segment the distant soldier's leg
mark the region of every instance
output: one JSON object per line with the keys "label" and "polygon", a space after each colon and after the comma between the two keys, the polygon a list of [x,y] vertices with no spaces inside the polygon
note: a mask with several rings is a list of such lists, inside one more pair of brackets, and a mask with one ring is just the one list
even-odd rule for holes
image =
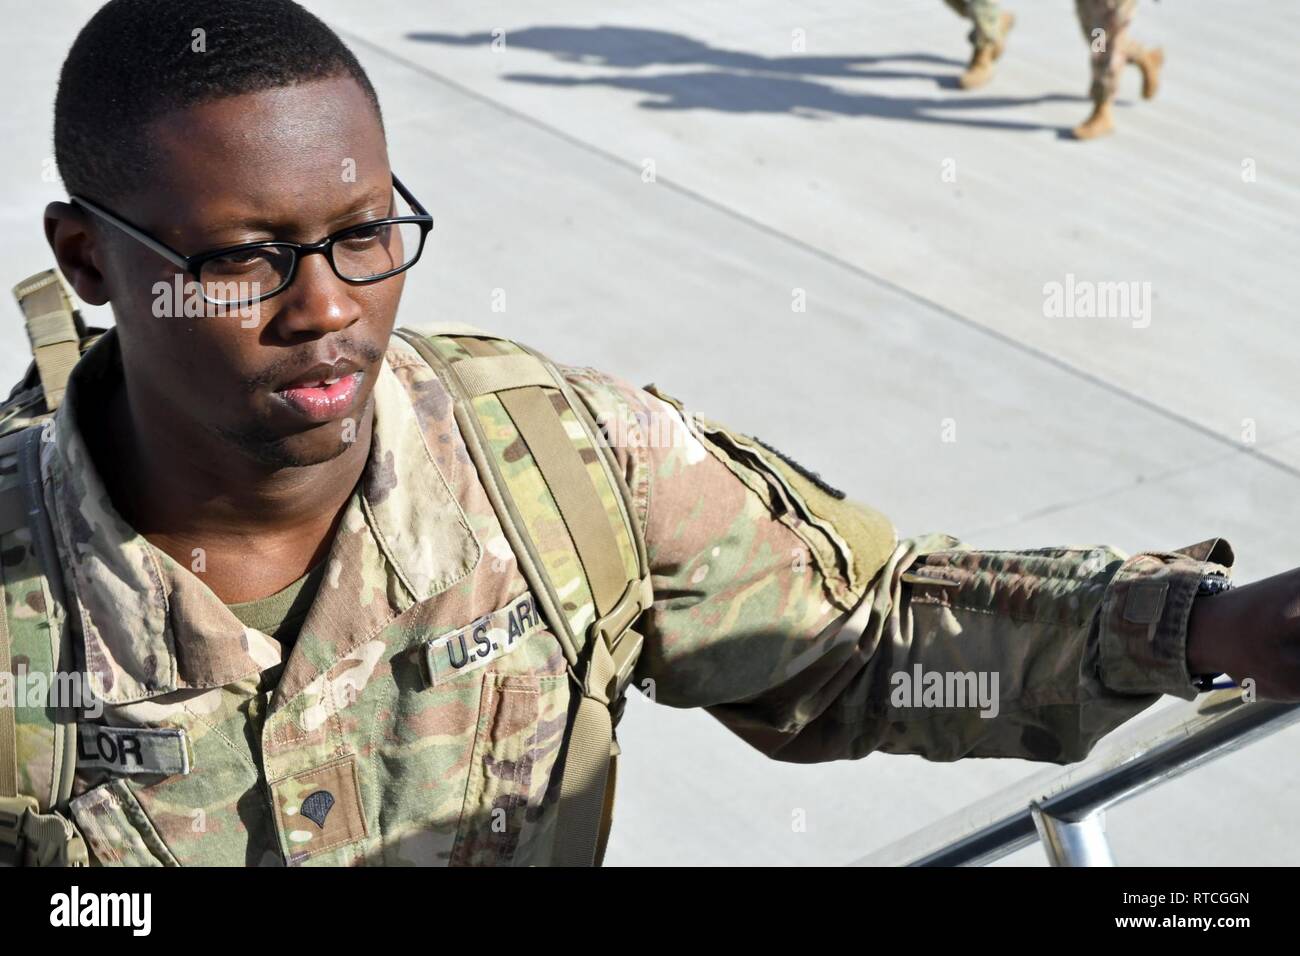
{"label": "distant soldier's leg", "polygon": [[1007,34],[1014,22],[1014,15],[1000,10],[997,0],[970,0],[971,18],[975,25],[976,45],[991,45],[999,57],[1002,52]]}
{"label": "distant soldier's leg", "polygon": [[[970,0],[965,5],[965,15],[971,19],[974,25],[970,38],[973,46],[972,60],[967,70],[959,80],[963,89],[972,89],[983,85],[989,81],[993,74],[993,64],[1004,52],[1006,35],[1014,24],[1013,14],[1000,11],[996,0]],[[959,6],[952,0],[947,1],[956,10]]]}
{"label": "distant soldier's leg", "polygon": [[1143,77],[1142,95],[1144,99],[1152,99],[1158,90],[1160,73],[1164,60],[1163,48],[1157,47],[1151,48],[1145,47],[1132,38],[1128,28],[1131,24],[1131,14],[1116,42],[1120,45],[1120,52],[1125,62],[1131,63],[1139,68]]}
{"label": "distant soldier's leg", "polygon": [[1075,0],[1080,24],[1091,53],[1091,81],[1090,94],[1094,107],[1091,116],[1073,131],[1077,139],[1090,139],[1111,132],[1114,126],[1112,104],[1117,91],[1119,76],[1134,46],[1127,32],[1137,0]]}
{"label": "distant soldier's leg", "polygon": [[1154,48],[1139,48],[1138,54],[1130,53],[1128,59],[1140,68],[1143,76],[1143,82],[1142,95],[1144,99],[1151,99],[1158,92],[1160,73],[1164,63],[1164,52],[1161,47]]}

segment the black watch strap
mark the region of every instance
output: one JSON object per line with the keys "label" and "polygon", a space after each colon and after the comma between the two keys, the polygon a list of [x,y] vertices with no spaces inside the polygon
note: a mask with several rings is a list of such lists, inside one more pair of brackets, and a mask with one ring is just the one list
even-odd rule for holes
{"label": "black watch strap", "polygon": [[[1202,577],[1199,583],[1197,593],[1198,598],[1211,596],[1219,594],[1232,588],[1232,580],[1220,573],[1210,573]],[[1214,682],[1219,675],[1203,675],[1192,675],[1192,684],[1200,692],[1207,692],[1213,689]]]}

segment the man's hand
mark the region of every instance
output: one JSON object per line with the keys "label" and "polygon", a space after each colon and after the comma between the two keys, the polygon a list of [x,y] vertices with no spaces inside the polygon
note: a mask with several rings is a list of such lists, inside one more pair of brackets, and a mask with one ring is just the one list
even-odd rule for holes
{"label": "man's hand", "polygon": [[1258,698],[1279,701],[1300,701],[1300,572],[1300,568],[1215,595],[1197,597],[1194,601],[1188,627],[1187,658],[1191,674],[1226,673],[1238,682],[1253,678]]}

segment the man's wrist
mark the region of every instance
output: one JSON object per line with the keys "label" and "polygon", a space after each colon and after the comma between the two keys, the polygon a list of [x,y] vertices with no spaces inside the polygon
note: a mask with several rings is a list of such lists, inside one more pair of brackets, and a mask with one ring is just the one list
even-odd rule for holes
{"label": "man's wrist", "polygon": [[1231,588],[1231,581],[1219,573],[1209,573],[1201,580],[1189,614],[1186,653],[1188,667],[1194,686],[1203,691],[1210,689],[1209,685],[1213,678],[1227,670],[1223,655],[1225,647],[1223,636],[1226,631],[1222,623],[1223,612],[1228,609],[1219,596]]}
{"label": "man's wrist", "polygon": [[1214,668],[1222,662],[1222,642],[1215,638],[1226,630],[1216,625],[1220,613],[1205,614],[1199,608],[1194,640],[1191,617],[1194,604],[1210,604],[1210,600],[1196,598],[1204,579],[1215,574],[1227,578],[1234,558],[1228,542],[1215,538],[1172,552],[1142,552],[1125,561],[1110,582],[1101,608],[1099,671],[1103,683],[1113,692],[1128,694],[1168,694],[1190,700],[1198,693],[1190,666]]}

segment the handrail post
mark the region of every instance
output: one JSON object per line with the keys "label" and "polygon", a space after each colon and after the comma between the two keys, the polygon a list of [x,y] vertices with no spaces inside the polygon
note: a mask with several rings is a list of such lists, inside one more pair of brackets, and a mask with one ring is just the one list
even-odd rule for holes
{"label": "handrail post", "polygon": [[1051,814],[1036,803],[1031,805],[1033,820],[1050,865],[1066,867],[1115,867],[1115,861],[1105,834],[1105,810],[1098,809],[1073,820]]}

